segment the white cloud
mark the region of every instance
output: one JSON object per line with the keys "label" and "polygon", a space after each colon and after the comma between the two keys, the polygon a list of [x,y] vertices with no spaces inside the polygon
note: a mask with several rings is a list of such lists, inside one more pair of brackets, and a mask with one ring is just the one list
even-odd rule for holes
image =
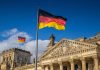
{"label": "white cloud", "polygon": [[[32,59],[36,57],[35,56],[36,50],[35,52],[36,48],[36,40],[33,40],[29,42],[23,45],[25,46],[20,48],[31,52],[32,56],[31,58],[31,62],[34,60]],[[49,40],[38,40],[38,56],[40,56],[46,49],[49,42]]]}
{"label": "white cloud", "polygon": [[8,37],[17,33],[18,33],[18,29],[14,28],[13,29],[5,31],[1,34],[3,37]]}
{"label": "white cloud", "polygon": [[[32,57],[36,56],[35,55],[36,44],[36,40],[32,40],[32,38],[29,34],[25,32],[20,32],[17,28],[13,28],[15,29],[12,29],[2,33],[3,37],[9,37],[7,39],[0,41],[0,52],[5,51],[3,50],[7,50],[11,48],[17,48],[15,47],[20,48],[31,52],[33,56]],[[38,50],[39,54],[40,55],[41,55],[45,49],[46,49],[49,42],[49,40],[38,40],[38,45],[39,47],[38,48],[39,52]],[[22,36],[26,37],[26,42],[24,44],[20,45],[17,41],[18,36]],[[5,34],[6,34],[6,35],[5,36]]]}
{"label": "white cloud", "polygon": [[[38,40],[38,49],[39,55],[41,55],[45,49],[46,49],[49,42],[49,40]],[[34,52],[35,54],[36,44],[36,40],[33,40],[25,44],[25,50],[26,50],[30,51],[33,55],[34,56],[35,56]]]}
{"label": "white cloud", "polygon": [[8,49],[17,47],[19,44],[17,41],[18,37],[18,36],[22,36],[26,37],[26,42],[30,41],[31,40],[31,36],[29,36],[26,32],[22,32],[18,31],[19,30],[15,28],[10,30],[9,30],[5,32],[3,32],[2,36],[3,34],[6,38],[7,36],[7,39],[0,41],[0,48],[1,46],[0,51],[1,53],[3,50],[7,50]]}

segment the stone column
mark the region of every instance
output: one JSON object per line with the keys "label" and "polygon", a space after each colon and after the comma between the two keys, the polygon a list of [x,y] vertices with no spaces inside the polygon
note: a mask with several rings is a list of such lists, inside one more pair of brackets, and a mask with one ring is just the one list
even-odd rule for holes
{"label": "stone column", "polygon": [[81,59],[82,63],[82,70],[86,70],[86,62],[85,58],[83,58]]}
{"label": "stone column", "polygon": [[70,63],[71,63],[71,70],[75,70],[75,68],[74,61],[72,59]]}
{"label": "stone column", "polygon": [[81,64],[78,64],[78,70],[81,70]]}
{"label": "stone column", "polygon": [[50,64],[50,70],[54,70],[53,65],[54,64]]}
{"label": "stone column", "polygon": [[45,70],[45,66],[42,65],[41,68],[43,70]]}
{"label": "stone column", "polygon": [[46,67],[45,65],[45,70],[49,70],[47,65]]}
{"label": "stone column", "polygon": [[98,57],[94,57],[94,70],[99,70],[99,68]]}
{"label": "stone column", "polygon": [[63,66],[62,62],[59,62],[60,70],[63,70]]}
{"label": "stone column", "polygon": [[67,70],[70,70],[70,66],[71,65],[67,64]]}

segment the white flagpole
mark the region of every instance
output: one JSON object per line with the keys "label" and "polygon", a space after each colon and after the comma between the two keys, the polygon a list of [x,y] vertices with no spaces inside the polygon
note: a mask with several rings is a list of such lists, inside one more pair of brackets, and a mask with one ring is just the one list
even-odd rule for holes
{"label": "white flagpole", "polygon": [[35,60],[35,70],[37,70],[37,66],[38,54],[38,11],[37,13],[37,22],[36,35],[36,47],[35,51],[36,55]]}

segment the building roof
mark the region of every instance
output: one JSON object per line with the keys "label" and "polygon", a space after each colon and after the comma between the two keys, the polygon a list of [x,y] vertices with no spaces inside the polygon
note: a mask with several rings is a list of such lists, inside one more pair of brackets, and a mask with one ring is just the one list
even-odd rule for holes
{"label": "building roof", "polygon": [[31,54],[29,51],[24,50],[17,48],[13,48],[6,50],[1,53],[3,53],[8,52],[12,50],[13,51],[19,51]]}

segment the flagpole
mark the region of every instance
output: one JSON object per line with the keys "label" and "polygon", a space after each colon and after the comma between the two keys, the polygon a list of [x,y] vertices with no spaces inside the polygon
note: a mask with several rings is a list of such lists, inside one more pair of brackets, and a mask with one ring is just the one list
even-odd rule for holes
{"label": "flagpole", "polygon": [[18,36],[17,39],[17,47],[16,47],[17,49],[20,45],[18,41]]}
{"label": "flagpole", "polygon": [[37,22],[36,35],[36,44],[35,55],[36,53],[35,62],[35,70],[37,70],[37,66],[38,54],[38,11],[37,13]]}

